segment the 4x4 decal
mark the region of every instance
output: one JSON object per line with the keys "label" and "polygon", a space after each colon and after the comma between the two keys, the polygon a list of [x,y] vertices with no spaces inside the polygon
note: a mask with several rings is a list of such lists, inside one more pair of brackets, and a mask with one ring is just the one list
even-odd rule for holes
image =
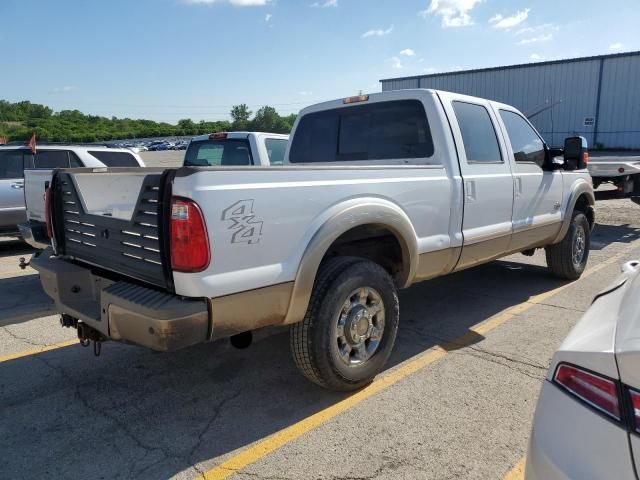
{"label": "4x4 decal", "polygon": [[231,222],[228,229],[234,232],[232,236],[231,243],[243,243],[254,244],[259,242],[262,231],[263,222],[256,219],[253,210],[254,199],[241,200],[226,208],[222,213],[222,220]]}

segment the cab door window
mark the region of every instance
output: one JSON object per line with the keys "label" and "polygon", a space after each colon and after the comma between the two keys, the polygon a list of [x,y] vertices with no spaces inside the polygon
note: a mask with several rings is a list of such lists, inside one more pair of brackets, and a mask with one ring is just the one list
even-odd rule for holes
{"label": "cab door window", "polygon": [[459,101],[453,101],[453,108],[460,128],[467,160],[468,163],[501,163],[503,162],[497,137],[491,118],[485,106]]}
{"label": "cab door window", "polygon": [[545,147],[543,142],[533,128],[519,115],[513,112],[505,110],[500,110],[500,115],[506,129],[513,151],[515,161],[521,163],[534,163],[543,168],[545,160]]}
{"label": "cab door window", "polygon": [[0,152],[0,180],[9,179],[21,179],[24,175],[23,156],[21,150],[9,150]]}

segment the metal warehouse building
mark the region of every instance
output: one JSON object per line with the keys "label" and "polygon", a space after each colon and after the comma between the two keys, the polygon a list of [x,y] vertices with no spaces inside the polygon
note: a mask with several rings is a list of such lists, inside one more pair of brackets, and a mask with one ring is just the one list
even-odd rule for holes
{"label": "metal warehouse building", "polygon": [[383,91],[416,88],[431,88],[482,97],[513,105],[526,114],[551,146],[562,146],[565,136],[580,135],[587,137],[589,145],[609,149],[640,149],[640,51],[633,52],[481,69],[381,80]]}

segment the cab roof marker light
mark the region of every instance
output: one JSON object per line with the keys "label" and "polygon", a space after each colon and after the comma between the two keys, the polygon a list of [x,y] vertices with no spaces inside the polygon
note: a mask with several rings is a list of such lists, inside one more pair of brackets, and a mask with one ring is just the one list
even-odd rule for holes
{"label": "cab roof marker light", "polygon": [[361,95],[357,96],[354,96],[345,98],[343,101],[344,104],[350,104],[355,103],[364,102],[369,100],[369,95]]}
{"label": "cab roof marker light", "polygon": [[209,135],[209,139],[214,140],[218,140],[227,139],[228,135],[228,133],[226,132],[216,132],[218,133],[213,133]]}

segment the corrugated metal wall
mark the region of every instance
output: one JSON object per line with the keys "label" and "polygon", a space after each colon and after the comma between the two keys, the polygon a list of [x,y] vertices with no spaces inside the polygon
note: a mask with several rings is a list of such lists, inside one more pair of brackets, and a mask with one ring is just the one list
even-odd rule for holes
{"label": "corrugated metal wall", "polygon": [[[640,149],[640,87],[640,54],[631,54],[577,59],[561,62],[534,64],[480,71],[456,72],[413,78],[384,80],[382,84],[383,91],[412,88],[430,88],[455,92],[487,98],[515,106],[528,115],[558,101],[556,105],[532,117],[531,120],[550,146],[562,146],[565,137],[575,135],[585,136],[590,144],[600,143],[607,148],[627,148]],[[598,93],[600,78],[600,104],[598,107]]]}

